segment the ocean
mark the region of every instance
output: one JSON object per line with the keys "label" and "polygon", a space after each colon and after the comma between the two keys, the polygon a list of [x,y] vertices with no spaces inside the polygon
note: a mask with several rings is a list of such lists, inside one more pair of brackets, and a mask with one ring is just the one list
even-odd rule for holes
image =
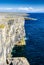
{"label": "ocean", "polygon": [[[19,46],[17,46],[13,48],[12,53],[13,57],[23,56],[26,57],[30,64],[31,65],[44,65],[44,13],[29,13],[29,16],[28,17],[36,18],[38,20],[25,20],[25,26],[24,24],[26,36],[26,46],[17,47]],[[22,48],[23,48],[23,49],[22,50]]]}
{"label": "ocean", "polygon": [[29,21],[25,20],[25,31],[27,40],[26,41],[26,47],[25,51],[26,53],[26,57],[28,60],[30,64],[31,65],[44,65],[44,13],[30,13],[30,15],[28,17],[36,18],[38,20],[27,20]]}

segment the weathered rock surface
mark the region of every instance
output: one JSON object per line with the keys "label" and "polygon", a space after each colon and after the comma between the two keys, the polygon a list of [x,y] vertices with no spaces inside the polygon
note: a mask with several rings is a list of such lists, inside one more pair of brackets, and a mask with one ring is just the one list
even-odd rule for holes
{"label": "weathered rock surface", "polygon": [[8,59],[9,64],[8,65],[12,64],[15,65],[30,65],[28,61],[25,57],[15,57],[17,58],[12,58]]}

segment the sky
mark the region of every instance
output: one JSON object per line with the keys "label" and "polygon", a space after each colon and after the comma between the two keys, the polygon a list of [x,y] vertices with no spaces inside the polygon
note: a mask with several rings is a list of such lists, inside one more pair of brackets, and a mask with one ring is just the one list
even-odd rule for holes
{"label": "sky", "polygon": [[0,12],[29,12],[27,13],[32,12],[44,12],[44,0],[0,0]]}

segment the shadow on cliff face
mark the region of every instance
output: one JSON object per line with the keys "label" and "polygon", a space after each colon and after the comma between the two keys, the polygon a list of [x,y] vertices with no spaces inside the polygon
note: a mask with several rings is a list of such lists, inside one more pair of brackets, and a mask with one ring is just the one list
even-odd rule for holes
{"label": "shadow on cliff face", "polygon": [[11,52],[12,56],[13,57],[25,57],[25,46],[24,45],[22,46],[16,46],[18,45],[14,46],[13,50],[12,48],[12,54]]}

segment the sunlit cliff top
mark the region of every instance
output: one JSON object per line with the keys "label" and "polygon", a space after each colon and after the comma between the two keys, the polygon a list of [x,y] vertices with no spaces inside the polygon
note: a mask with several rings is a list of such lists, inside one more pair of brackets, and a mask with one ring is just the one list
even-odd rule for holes
{"label": "sunlit cliff top", "polygon": [[9,16],[7,15],[14,16],[24,16],[24,17],[29,15],[25,13],[20,13],[16,12],[18,13],[14,12],[0,12],[0,15],[3,16]]}

